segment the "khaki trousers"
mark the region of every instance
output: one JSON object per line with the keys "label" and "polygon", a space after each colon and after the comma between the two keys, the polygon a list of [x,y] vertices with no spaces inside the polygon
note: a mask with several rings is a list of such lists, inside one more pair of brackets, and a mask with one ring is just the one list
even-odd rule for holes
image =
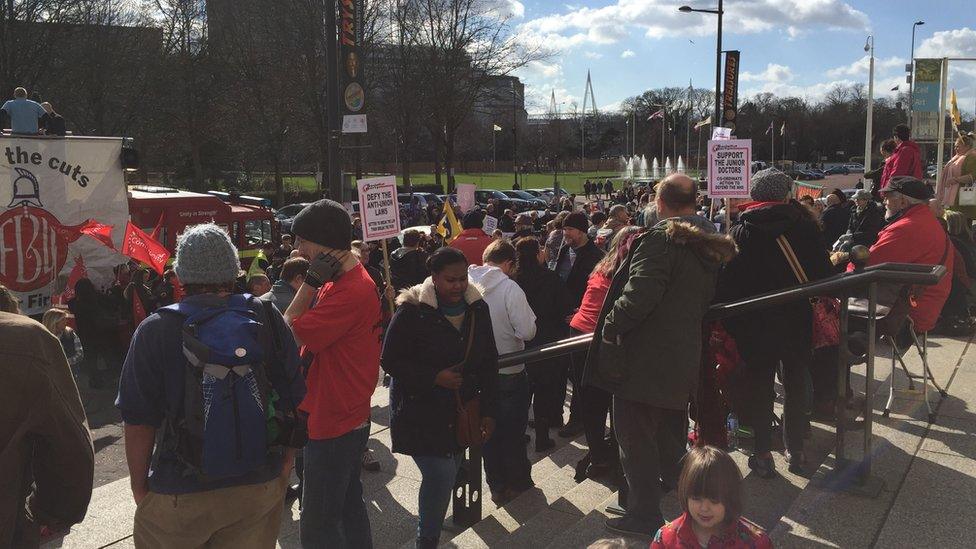
{"label": "khaki trousers", "polygon": [[252,485],[231,487],[204,492],[178,495],[167,495],[150,492],[137,506],[134,528],[134,542],[137,549],[181,549],[206,548],[262,549],[275,547],[280,527],[286,485],[279,477],[265,483]]}

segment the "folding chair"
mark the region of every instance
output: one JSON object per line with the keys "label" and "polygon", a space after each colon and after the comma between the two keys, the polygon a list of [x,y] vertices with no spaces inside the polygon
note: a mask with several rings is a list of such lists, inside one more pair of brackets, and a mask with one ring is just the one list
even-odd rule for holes
{"label": "folding chair", "polygon": [[[915,380],[923,380],[923,392],[928,413],[928,421],[934,424],[935,416],[929,398],[928,384],[930,380],[942,399],[948,394],[935,380],[927,362],[927,332],[917,333],[914,323],[909,315],[914,297],[914,288],[906,286],[899,289],[892,300],[888,300],[890,304],[876,303],[876,333],[878,338],[889,345],[892,351],[891,371],[888,377],[889,395],[882,413],[883,417],[889,417],[894,398],[894,379],[897,361],[907,378],[910,390],[915,390]],[[868,300],[861,298],[850,298],[849,305],[851,326],[866,325],[868,318]],[[917,351],[922,361],[923,371],[920,376],[910,372],[903,358],[913,345]]]}

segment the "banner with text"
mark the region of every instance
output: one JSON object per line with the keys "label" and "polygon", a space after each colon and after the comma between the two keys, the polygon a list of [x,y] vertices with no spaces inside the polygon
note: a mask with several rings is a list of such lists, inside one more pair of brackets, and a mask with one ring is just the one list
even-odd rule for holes
{"label": "banner with text", "polygon": [[737,114],[737,99],[739,75],[740,57],[740,52],[735,50],[726,52],[724,82],[724,89],[722,99],[722,117],[720,125],[735,130]]}
{"label": "banner with text", "polygon": [[62,138],[0,137],[0,283],[12,290],[21,301],[21,311],[31,315],[43,313],[51,304],[51,295],[64,292],[71,268],[81,257],[91,281],[99,288],[107,287],[113,280],[113,268],[128,260],[113,249],[121,244],[129,214],[120,156],[122,142],[121,138]]}
{"label": "banner with text", "polygon": [[915,69],[912,99],[912,136],[914,140],[919,141],[938,140],[939,110],[943,63],[943,59],[916,59],[915,64]]}
{"label": "banner with text", "polygon": [[357,181],[363,238],[366,242],[386,239],[398,236],[400,232],[400,218],[395,175],[375,178],[363,179]]}
{"label": "banner with text", "polygon": [[360,0],[339,0],[339,49],[341,64],[342,102],[344,118],[342,133],[366,133],[365,98],[363,71],[359,48],[362,41],[363,32],[364,2]]}
{"label": "banner with text", "polygon": [[752,144],[750,139],[730,139],[728,140],[708,140],[708,195],[712,198],[749,198],[751,181],[751,156]]}

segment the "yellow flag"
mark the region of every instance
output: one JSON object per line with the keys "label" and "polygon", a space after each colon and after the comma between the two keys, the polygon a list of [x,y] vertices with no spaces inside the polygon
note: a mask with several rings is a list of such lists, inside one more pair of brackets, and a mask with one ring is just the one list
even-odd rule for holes
{"label": "yellow flag", "polygon": [[266,274],[262,266],[262,260],[266,266],[269,262],[263,251],[260,248],[252,261],[249,267],[247,275],[247,279],[249,279],[255,275],[264,275]]}
{"label": "yellow flag", "polygon": [[957,105],[957,100],[956,93],[953,88],[950,92],[950,117],[954,126],[957,130],[961,125],[961,117],[960,112]]}
{"label": "yellow flag", "polygon": [[444,214],[437,226],[436,232],[443,237],[446,243],[450,243],[462,230],[462,229],[449,200],[444,203]]}

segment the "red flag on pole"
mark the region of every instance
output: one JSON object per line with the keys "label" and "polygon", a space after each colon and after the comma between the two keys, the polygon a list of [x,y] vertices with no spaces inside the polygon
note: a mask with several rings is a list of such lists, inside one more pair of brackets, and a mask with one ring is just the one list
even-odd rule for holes
{"label": "red flag on pole", "polygon": [[165,210],[160,216],[158,221],[151,235],[151,238],[158,241],[158,235],[163,223],[163,221],[165,214]]}
{"label": "red flag on pole", "polygon": [[66,286],[62,293],[52,296],[52,305],[63,305],[75,297],[74,288],[76,283],[83,278],[88,278],[87,270],[82,256],[78,255],[75,259],[75,263],[70,272],[67,281]]}
{"label": "red flag on pole", "polygon": [[88,220],[79,230],[79,232],[98,240],[110,248],[114,249],[115,247],[111,237],[111,234],[114,227],[111,225],[104,224],[93,220]]}
{"label": "red flag on pole", "polygon": [[128,220],[121,252],[124,255],[149,265],[160,274],[164,273],[165,266],[171,254],[165,247]]}

